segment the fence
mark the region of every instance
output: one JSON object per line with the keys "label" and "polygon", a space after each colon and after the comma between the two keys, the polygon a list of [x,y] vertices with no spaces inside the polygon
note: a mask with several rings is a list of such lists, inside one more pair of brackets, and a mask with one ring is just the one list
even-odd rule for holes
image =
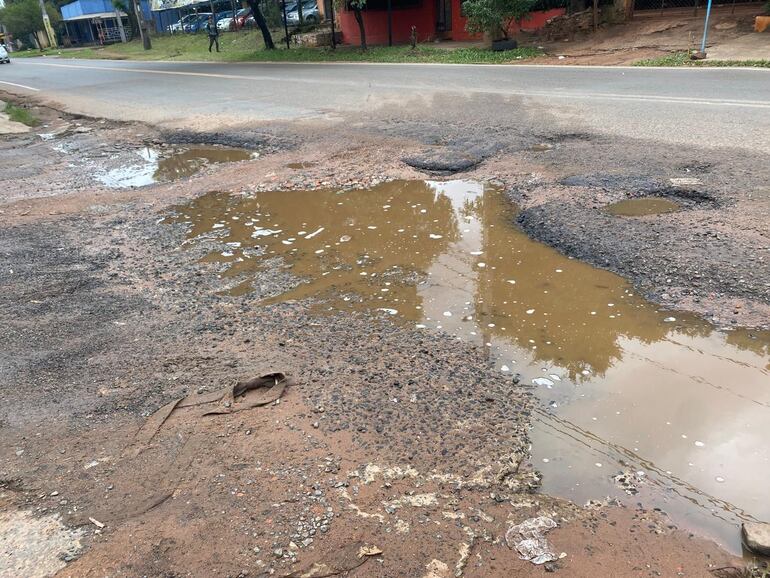
{"label": "fence", "polygon": [[[662,10],[674,8],[691,8],[695,14],[700,7],[704,9],[707,4],[707,0],[635,0],[634,7],[634,11],[645,11]],[[736,0],[712,0],[712,5],[722,7],[722,9],[728,8],[734,11],[736,4]],[[761,4],[763,0],[758,0],[755,2],[747,2],[743,0],[738,5],[751,4]]]}

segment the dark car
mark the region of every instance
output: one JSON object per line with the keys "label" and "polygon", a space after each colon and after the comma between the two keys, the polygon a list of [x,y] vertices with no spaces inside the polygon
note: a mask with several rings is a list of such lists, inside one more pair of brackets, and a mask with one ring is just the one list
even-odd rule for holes
{"label": "dark car", "polygon": [[204,30],[208,20],[212,15],[211,13],[198,13],[197,18],[191,19],[191,21],[184,26],[184,31],[188,33],[196,33],[202,30]]}

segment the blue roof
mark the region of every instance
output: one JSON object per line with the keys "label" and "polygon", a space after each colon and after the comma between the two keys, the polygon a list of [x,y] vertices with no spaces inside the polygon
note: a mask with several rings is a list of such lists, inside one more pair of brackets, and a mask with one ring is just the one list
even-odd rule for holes
{"label": "blue roof", "polygon": [[71,19],[80,16],[91,14],[98,14],[108,12],[114,12],[116,9],[110,0],[77,0],[60,8],[64,20]]}

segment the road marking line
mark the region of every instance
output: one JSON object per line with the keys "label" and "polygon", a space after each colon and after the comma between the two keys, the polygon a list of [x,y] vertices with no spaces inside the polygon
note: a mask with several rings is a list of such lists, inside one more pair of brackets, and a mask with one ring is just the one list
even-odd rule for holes
{"label": "road marking line", "polygon": [[[427,86],[423,84],[399,84],[387,83],[380,87],[385,90],[418,90],[422,91],[497,94],[504,96],[517,96],[525,98],[540,97],[544,98],[587,99],[651,102],[671,104],[685,104],[715,106],[728,106],[750,108],[770,108],[770,101],[731,100],[650,95],[642,95],[611,93],[583,93],[548,91],[527,91],[499,88],[458,89]],[[106,71],[198,77],[250,81],[280,81],[307,84],[324,84],[336,86],[356,86],[365,83],[371,88],[376,88],[371,80],[357,81],[299,78],[278,78],[274,76],[262,75],[251,76],[234,74],[212,73],[109,66],[96,66],[54,63],[30,62],[31,65]]]}
{"label": "road marking line", "polygon": [[24,85],[6,81],[0,81],[0,84],[4,84],[21,88],[28,90],[37,92],[41,90],[40,89]]}

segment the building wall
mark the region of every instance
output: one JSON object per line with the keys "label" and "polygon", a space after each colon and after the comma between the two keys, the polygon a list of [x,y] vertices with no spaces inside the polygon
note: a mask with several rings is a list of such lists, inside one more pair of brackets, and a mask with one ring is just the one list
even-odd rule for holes
{"label": "building wall", "polygon": [[[419,7],[404,9],[393,9],[392,14],[392,35],[394,44],[409,43],[412,25],[417,26],[418,42],[433,41],[436,37],[436,7],[435,0],[423,0]],[[387,28],[387,10],[363,10],[363,14],[366,33],[367,43],[372,45],[387,44],[388,39]],[[461,16],[461,0],[452,0],[452,30],[442,34],[445,39],[457,41],[481,40],[482,35],[471,35],[465,29],[467,19]],[[338,24],[343,36],[343,42],[350,44],[360,44],[360,35],[353,11],[343,10],[337,13]],[[520,27],[515,24],[511,26],[510,33],[515,34],[519,29],[530,30],[537,30],[543,27],[548,19],[566,13],[564,8],[534,12],[522,22]]]}
{"label": "building wall", "polygon": [[[412,8],[396,9],[392,10],[392,34],[394,43],[402,44],[410,41],[412,25],[417,26],[418,41],[423,42],[431,40],[435,34],[435,0],[422,0],[422,5]],[[364,10],[363,13],[367,43],[372,45],[388,43],[387,16],[387,11],[381,10]],[[349,44],[360,44],[360,33],[353,11],[342,10],[336,14],[343,37],[343,42]]]}

